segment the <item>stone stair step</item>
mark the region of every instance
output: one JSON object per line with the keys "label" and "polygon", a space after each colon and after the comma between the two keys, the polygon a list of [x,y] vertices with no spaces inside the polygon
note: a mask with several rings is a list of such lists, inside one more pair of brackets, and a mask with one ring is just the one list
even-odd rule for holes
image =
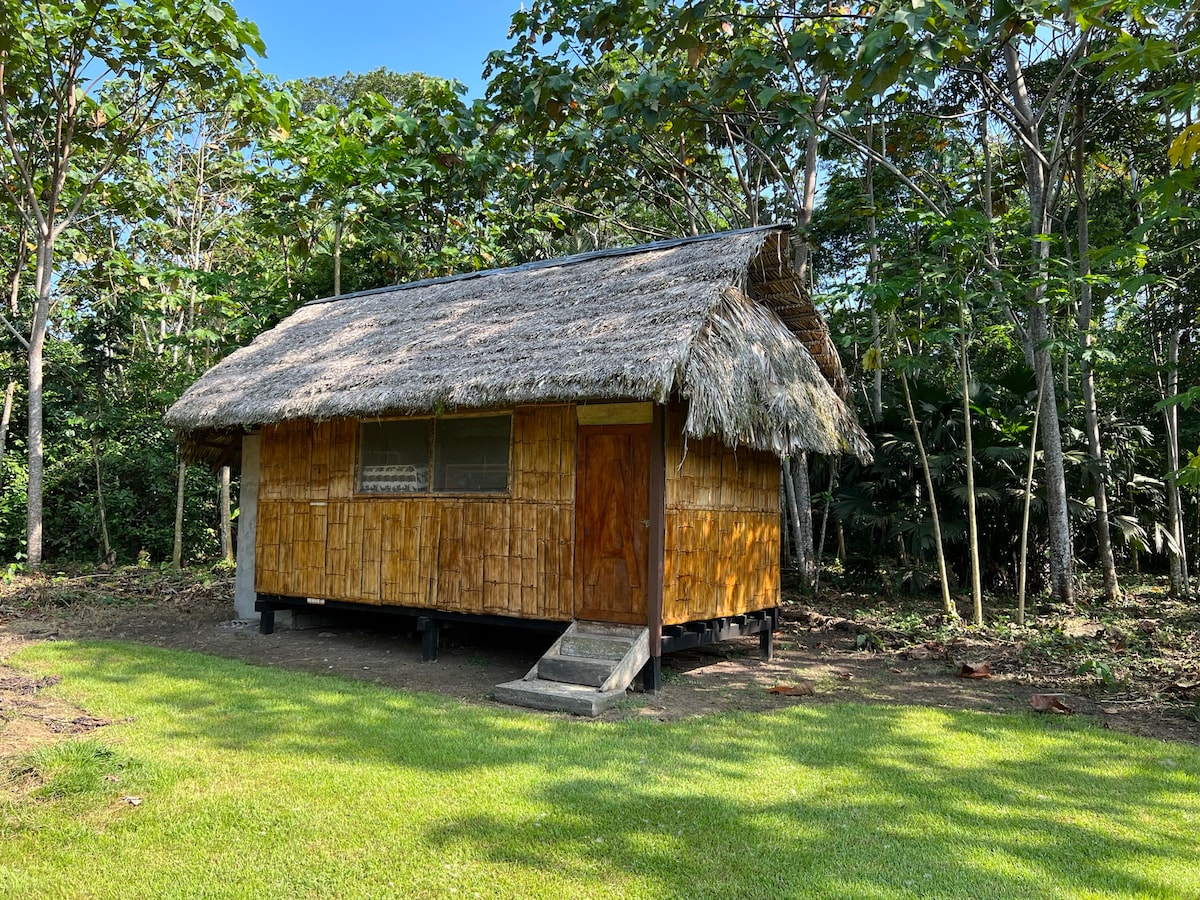
{"label": "stone stair step", "polygon": [[548,655],[541,659],[538,666],[538,677],[543,679],[591,686],[597,688],[601,687],[612,673],[616,661],[609,659],[601,659],[579,656]]}
{"label": "stone stair step", "polygon": [[630,639],[612,636],[581,633],[563,635],[558,652],[562,656],[569,656],[616,661],[623,659],[630,649],[633,643]]}
{"label": "stone stair step", "polygon": [[577,684],[572,684],[538,679],[512,681],[496,686],[493,695],[498,702],[532,708],[567,712],[585,716],[596,716],[615,705],[627,695],[624,689],[605,692],[599,691],[595,688]]}

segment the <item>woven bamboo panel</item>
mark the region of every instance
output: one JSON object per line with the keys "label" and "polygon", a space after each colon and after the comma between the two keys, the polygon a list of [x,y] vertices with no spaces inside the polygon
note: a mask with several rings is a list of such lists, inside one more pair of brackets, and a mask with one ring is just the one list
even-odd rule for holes
{"label": "woven bamboo panel", "polygon": [[779,603],[780,475],[779,461],[771,454],[727,448],[714,439],[684,441],[681,437],[684,419],[683,409],[673,405],[667,415],[664,625],[743,613],[774,606]]}
{"label": "woven bamboo panel", "polygon": [[258,519],[256,590],[266,593],[555,620],[570,620],[573,607],[574,464],[575,446],[574,408],[567,405],[519,408],[513,412],[511,498],[446,496],[359,497],[354,494],[358,424],[353,420],[287,423],[263,430]]}

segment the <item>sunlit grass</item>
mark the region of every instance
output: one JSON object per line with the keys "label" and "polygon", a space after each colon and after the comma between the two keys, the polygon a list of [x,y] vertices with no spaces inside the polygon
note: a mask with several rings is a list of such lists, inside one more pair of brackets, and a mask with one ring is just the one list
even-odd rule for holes
{"label": "sunlit grass", "polygon": [[[1200,896],[1200,754],[1191,748],[1115,735],[1073,721],[896,707],[827,705],[671,722],[596,723],[487,707],[131,644],[56,644],[26,650],[19,664],[64,676],[58,691],[117,724],[9,768],[26,773],[0,815],[0,897],[377,897],[381,896],[967,897]],[[78,777],[81,790],[54,792],[45,785]]]}

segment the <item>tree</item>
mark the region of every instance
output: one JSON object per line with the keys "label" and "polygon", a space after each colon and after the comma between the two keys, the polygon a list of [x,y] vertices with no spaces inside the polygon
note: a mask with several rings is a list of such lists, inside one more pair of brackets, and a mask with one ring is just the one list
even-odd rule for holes
{"label": "tree", "polygon": [[249,51],[265,52],[255,25],[239,18],[225,0],[147,0],[136,5],[112,0],[0,0],[0,162],[14,177],[5,180],[2,195],[30,229],[35,244],[35,294],[28,343],[28,458],[27,549],[29,566],[38,567],[42,560],[44,451],[43,418],[44,358],[56,270],[56,246],[63,233],[74,225],[83,206],[126,156],[135,153],[147,131],[186,112],[174,106],[183,85],[194,84],[207,89],[214,101],[236,110],[258,91],[258,80],[245,67]]}

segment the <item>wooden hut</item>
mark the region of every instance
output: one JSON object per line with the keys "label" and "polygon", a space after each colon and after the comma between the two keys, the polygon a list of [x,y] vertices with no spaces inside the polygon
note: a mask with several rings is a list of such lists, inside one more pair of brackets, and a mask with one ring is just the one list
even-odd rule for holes
{"label": "wooden hut", "polygon": [[843,376],[830,335],[790,267],[789,226],[771,226],[610,250],[313,301],[207,372],[166,414],[189,460],[221,465],[242,460],[238,582],[239,614],[257,611],[269,631],[276,609],[381,608],[419,617],[429,658],[436,655],[437,624],[469,617],[478,622],[569,628],[527,678],[496,693],[518,701],[592,712],[619,697],[639,670],[654,690],[662,652],[758,632],[768,653],[779,600],[780,456],[800,452],[869,454],[867,442],[846,404]]}

